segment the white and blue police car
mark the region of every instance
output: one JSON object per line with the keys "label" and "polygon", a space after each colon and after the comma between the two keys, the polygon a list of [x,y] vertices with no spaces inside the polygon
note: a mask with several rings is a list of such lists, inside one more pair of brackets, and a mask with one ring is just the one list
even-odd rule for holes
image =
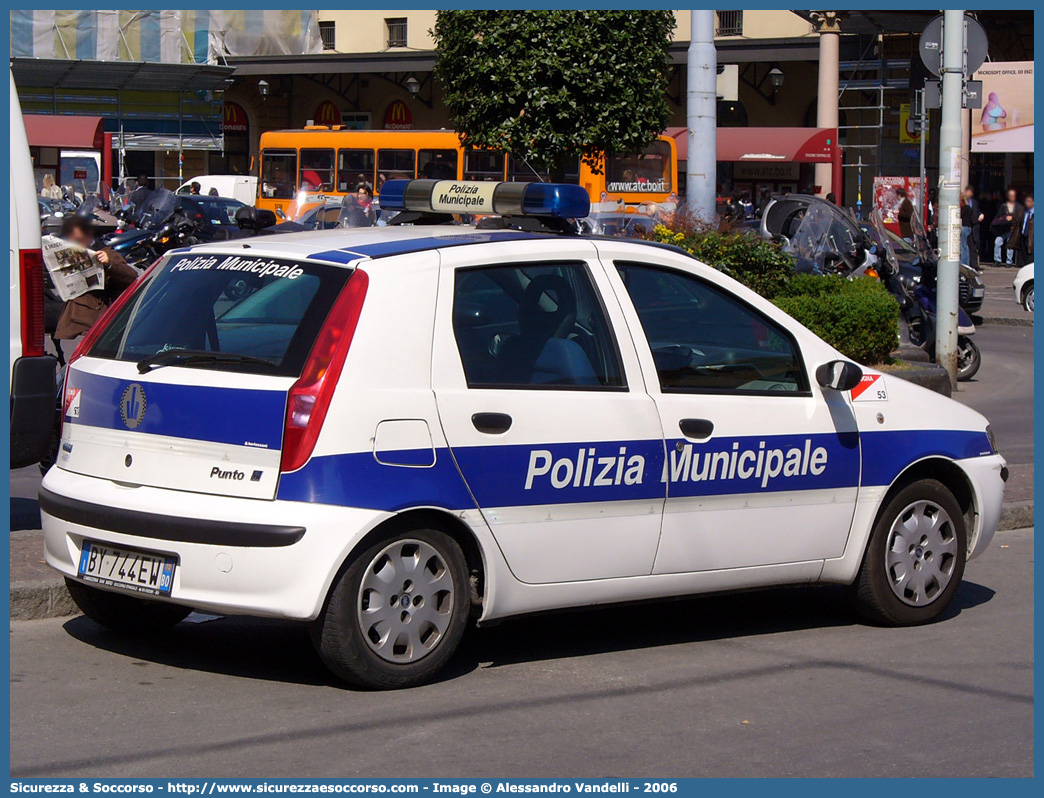
{"label": "white and blue police car", "polygon": [[[61,450],[40,491],[47,562],[66,576],[70,592],[84,614],[112,630],[152,631],[176,624],[190,609],[309,621],[320,656],[340,678],[380,689],[429,681],[452,657],[468,624],[539,611],[771,585],[820,582],[851,585],[862,614],[877,623],[903,625],[932,621],[950,604],[969,559],[986,549],[998,523],[1007,472],[984,417],[960,404],[885,374],[861,369],[763,298],[679,250],[638,241],[548,233],[587,213],[588,199],[578,186],[483,183],[393,181],[382,189],[381,206],[403,211],[388,227],[314,232],[217,243],[169,253],[128,290],[84,340],[67,370]],[[449,213],[501,214],[475,226],[439,224]]]}

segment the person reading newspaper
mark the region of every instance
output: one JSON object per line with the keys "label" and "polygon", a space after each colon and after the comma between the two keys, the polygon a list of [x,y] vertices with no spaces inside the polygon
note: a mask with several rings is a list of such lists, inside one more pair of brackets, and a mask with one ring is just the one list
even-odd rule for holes
{"label": "person reading newspaper", "polygon": [[101,267],[97,288],[89,288],[94,281],[93,276],[87,276],[87,291],[66,301],[57,323],[54,337],[61,341],[72,341],[88,331],[111,303],[136,279],[137,273],[116,250],[106,247],[95,250],[95,236],[91,219],[83,217],[70,217],[62,224],[61,239],[75,246],[57,252],[62,254],[60,260],[73,261],[79,252]]}

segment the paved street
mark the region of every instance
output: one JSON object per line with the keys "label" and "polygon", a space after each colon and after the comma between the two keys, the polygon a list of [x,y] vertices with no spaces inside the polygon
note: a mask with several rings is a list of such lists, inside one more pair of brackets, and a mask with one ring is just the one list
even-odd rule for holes
{"label": "paved street", "polygon": [[1034,446],[1033,437],[1033,403],[1034,389],[1033,338],[1034,328],[997,325],[984,325],[977,328],[975,339],[983,354],[982,365],[974,380],[959,384],[955,399],[981,412],[989,418],[1001,451],[1008,461],[1012,475],[1006,490],[1006,500],[1019,502],[1033,499]]}
{"label": "paved street", "polygon": [[980,411],[988,417],[1002,451],[1011,463],[1024,464],[1033,462],[1033,394],[1034,382],[1033,339],[1034,329],[1030,327],[1013,327],[997,325],[986,325],[978,327],[974,337],[983,354],[982,366],[974,379],[960,385],[953,398]]}
{"label": "paved street", "polygon": [[1013,319],[1026,324],[1035,318],[1020,306],[1014,297],[1013,282],[1018,269],[1010,266],[982,266],[982,280],[986,287],[986,297],[978,315],[992,319]]}
{"label": "paved street", "polygon": [[948,619],[919,629],[880,629],[854,624],[837,588],[777,590],[518,620],[471,635],[441,683],[394,693],[365,693],[337,687],[321,667],[302,629],[285,623],[226,619],[180,626],[166,636],[146,641],[122,638],[77,618],[12,623],[11,764],[12,776],[483,776],[615,776],[1029,776],[1033,774],[1032,530],[1000,533],[993,547],[971,565]]}
{"label": "paved street", "polygon": [[[781,590],[511,621],[471,635],[444,682],[405,692],[376,694],[346,690],[332,681],[317,659],[302,627],[271,621],[224,619],[182,625],[165,637],[139,641],[104,632],[83,617],[12,623],[12,773],[17,776],[270,775],[382,776],[405,775],[576,775],[765,776],[769,775],[1022,776],[1032,775],[1032,530],[1003,532],[983,557],[971,563],[953,614],[941,624],[899,631],[855,624],[839,589]],[[963,385],[955,398],[987,413],[1018,480],[1015,499],[1032,498],[1032,328],[986,325],[976,333],[985,358],[977,380]],[[13,527],[36,527],[37,469],[11,472]],[[30,577],[49,574],[39,563],[39,532],[14,532],[12,568]]]}

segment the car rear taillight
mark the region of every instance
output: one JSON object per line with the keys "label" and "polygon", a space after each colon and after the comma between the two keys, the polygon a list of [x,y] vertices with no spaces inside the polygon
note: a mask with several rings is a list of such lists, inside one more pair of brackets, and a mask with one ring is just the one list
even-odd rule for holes
{"label": "car rear taillight", "polygon": [[314,345],[300,377],[289,390],[281,462],[281,472],[294,471],[303,466],[311,456],[347,355],[359,318],[368,286],[368,275],[357,268],[336,300]]}
{"label": "car rear taillight", "polygon": [[20,303],[22,357],[36,357],[44,355],[44,338],[45,332],[44,309],[44,263],[41,249],[29,249],[19,251],[20,274]]}
{"label": "car rear taillight", "polygon": [[80,341],[68,362],[70,366],[75,360],[84,355],[91,349],[111,320],[116,314],[138,291],[141,286],[150,276],[161,259],[157,259],[152,265],[141,274],[131,285],[127,287],[96,321]]}

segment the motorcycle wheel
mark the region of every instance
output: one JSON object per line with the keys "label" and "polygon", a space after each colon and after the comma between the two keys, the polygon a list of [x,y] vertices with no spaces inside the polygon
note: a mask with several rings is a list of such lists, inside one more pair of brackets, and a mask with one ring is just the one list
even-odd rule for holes
{"label": "motorcycle wheel", "polygon": [[925,334],[923,320],[916,318],[910,318],[907,322],[908,337],[911,344],[915,346],[921,347],[925,345]]}
{"label": "motorcycle wheel", "polygon": [[966,336],[958,336],[958,368],[957,377],[958,381],[968,381],[976,374],[981,365],[981,352],[972,339]]}

